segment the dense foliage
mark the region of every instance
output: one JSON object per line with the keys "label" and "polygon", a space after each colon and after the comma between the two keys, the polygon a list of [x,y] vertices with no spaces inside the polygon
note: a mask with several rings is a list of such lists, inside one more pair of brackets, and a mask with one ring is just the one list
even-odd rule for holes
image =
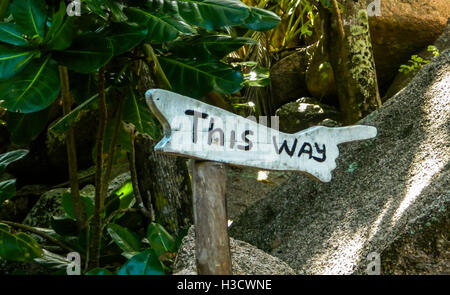
{"label": "dense foliage", "polygon": [[[248,83],[242,69],[250,64],[229,64],[225,56],[245,45],[256,44],[256,40],[244,36],[248,30],[264,31],[274,28],[281,20],[273,12],[249,6],[238,0],[189,0],[107,1],[89,0],[81,1],[81,16],[68,16],[65,1],[14,0],[10,2],[3,0],[0,9],[0,56],[0,98],[1,120],[7,127],[13,142],[24,146],[46,131],[57,137],[67,137],[68,150],[74,149],[71,131],[83,111],[89,109],[98,110],[99,125],[93,157],[97,171],[95,197],[80,196],[75,189],[77,169],[71,171],[72,193],[64,194],[62,201],[64,216],[54,216],[51,223],[52,228],[45,231],[5,221],[0,222],[0,257],[12,260],[27,261],[33,259],[60,269],[69,263],[66,259],[44,249],[31,237],[22,233],[12,234],[11,227],[35,233],[59,245],[64,253],[75,251],[81,254],[85,272],[92,274],[163,274],[170,271],[171,253],[176,252],[184,232],[174,237],[158,224],[150,221],[146,231],[136,233],[118,224],[121,217],[140,205],[135,199],[131,182],[108,196],[106,191],[115,157],[130,154],[130,129],[148,134],[156,140],[160,135],[160,128],[145,103],[139,83],[144,79],[143,63],[151,69],[150,77],[156,81],[157,86],[199,99],[211,91],[226,94],[235,93]],[[0,182],[0,201],[6,200],[14,195],[14,181]],[[129,123],[133,128],[123,128],[121,121]],[[11,158],[16,154],[2,155],[1,160]],[[16,160],[24,155],[24,151],[17,151]],[[2,169],[9,162],[0,162]],[[59,115],[55,121],[55,109]],[[253,85],[258,84],[253,77]]]}

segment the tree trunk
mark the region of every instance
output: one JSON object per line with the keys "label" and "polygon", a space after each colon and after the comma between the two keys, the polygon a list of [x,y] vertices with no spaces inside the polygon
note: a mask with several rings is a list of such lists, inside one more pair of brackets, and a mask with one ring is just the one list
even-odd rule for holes
{"label": "tree trunk", "polygon": [[323,29],[325,40],[325,47],[329,54],[330,58],[330,62],[333,68],[340,106],[345,123],[350,124],[354,123],[372,112],[381,106],[374,60],[369,28],[368,18],[365,0],[351,1],[341,1],[344,9],[337,9],[337,1],[333,0],[331,5],[327,9],[320,5],[319,10],[320,16],[323,23]]}
{"label": "tree trunk", "polygon": [[[151,139],[148,135],[142,134],[138,134],[135,139],[135,163],[140,193],[143,200],[149,209],[150,203],[155,213],[155,221],[164,226],[166,230],[173,234],[177,234],[180,228],[193,224],[192,199],[192,193],[190,179],[186,159],[157,153],[153,150],[157,142]],[[145,64],[141,64],[141,72],[140,91],[143,95],[146,90],[157,87],[152,78],[148,68]]]}

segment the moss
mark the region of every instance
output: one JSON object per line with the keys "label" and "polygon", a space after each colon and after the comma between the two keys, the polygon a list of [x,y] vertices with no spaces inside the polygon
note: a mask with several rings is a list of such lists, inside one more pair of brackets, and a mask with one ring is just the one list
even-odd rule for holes
{"label": "moss", "polygon": [[358,17],[357,24],[350,27],[351,37],[349,43],[352,66],[350,71],[353,79],[358,82],[359,90],[364,95],[365,102],[374,95],[375,85],[375,78],[372,73],[374,73],[375,69],[373,63],[373,57],[371,53],[371,44],[368,29],[369,29],[367,12],[364,10],[360,10],[357,14]]}

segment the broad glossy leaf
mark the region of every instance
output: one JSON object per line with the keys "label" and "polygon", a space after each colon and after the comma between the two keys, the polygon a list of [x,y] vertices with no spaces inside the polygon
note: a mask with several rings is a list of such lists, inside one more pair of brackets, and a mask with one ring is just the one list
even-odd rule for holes
{"label": "broad glossy leaf", "polygon": [[197,36],[174,41],[169,44],[169,50],[179,57],[194,58],[205,60],[208,59],[215,59],[220,60],[230,53],[237,50],[247,44],[256,44],[257,42],[249,38],[237,37],[233,37],[225,35],[212,35],[208,36]]}
{"label": "broad glossy leaf", "polygon": [[130,20],[139,24],[140,25],[147,25],[148,33],[146,39],[148,41],[165,42],[173,40],[177,38],[181,34],[191,34],[195,32],[193,28],[184,22],[178,15],[174,14],[165,14],[158,12],[147,10],[142,10],[134,7],[126,10],[127,15],[129,16]]}
{"label": "broad glossy leaf", "polygon": [[122,266],[118,272],[119,275],[164,275],[164,271],[160,261],[159,261],[157,256],[153,250],[148,249],[134,256],[127,262]]}
{"label": "broad glossy leaf", "polygon": [[172,236],[165,230],[163,226],[157,223],[151,223],[147,229],[147,238],[150,244],[152,249],[154,250],[158,257],[162,254],[166,252],[174,252],[176,249],[176,242],[173,236]]}
{"label": "broad glossy leaf", "polygon": [[114,275],[113,273],[106,269],[100,268],[95,268],[91,270],[84,275]]}
{"label": "broad glossy leaf", "polygon": [[[67,216],[73,219],[77,219],[76,218],[73,199],[72,195],[69,193],[64,193],[62,196],[62,205],[65,212]],[[94,215],[94,204],[93,200],[89,198],[84,196],[80,196],[81,199],[84,205],[85,210],[86,214],[86,217],[89,218]]]}
{"label": "broad glossy leaf", "polygon": [[113,56],[113,47],[111,41],[101,37],[96,34],[86,34],[80,36],[73,40],[72,46],[63,51],[57,51],[54,55],[55,60],[73,70],[82,73],[89,73],[95,71],[106,64]]}
{"label": "broad glossy leaf", "polygon": [[77,226],[77,224],[73,219],[62,217],[52,217],[51,220],[51,228],[58,234],[62,236],[76,236],[79,234]]}
{"label": "broad glossy leaf", "polygon": [[23,262],[30,261],[35,258],[42,256],[42,250],[38,243],[33,239],[29,236],[23,233],[19,233],[15,235],[5,228],[6,227],[0,226],[0,257],[4,259],[9,260]]}
{"label": "broad glossy leaf", "polygon": [[15,179],[11,179],[9,180],[8,180],[0,182],[0,206],[1,206],[3,202],[13,197],[16,191],[15,183],[16,181]]}
{"label": "broad glossy leaf", "polygon": [[43,40],[44,34],[44,28],[47,17],[46,12],[44,6],[44,1],[28,0],[15,0],[11,5],[10,9],[14,19],[19,26],[28,34],[30,34],[30,37],[38,36]]}
{"label": "broad glossy leaf", "polygon": [[0,42],[8,43],[9,44],[19,46],[24,46],[28,44],[28,40],[27,39],[23,37],[23,34],[20,29],[16,24],[8,23],[0,23]]}
{"label": "broad glossy leaf", "polygon": [[25,69],[8,80],[8,83],[0,83],[0,92],[2,96],[0,101],[0,105],[10,111],[15,112],[30,113],[42,110],[46,108],[57,98],[60,89],[59,76],[57,65],[48,57],[46,58],[30,62]]}
{"label": "broad glossy leaf", "polygon": [[[97,99],[98,97],[98,93],[87,100],[85,101],[74,109],[68,114],[60,119],[53,125],[49,128],[49,132],[56,136],[59,136],[63,134],[75,124],[77,120],[78,116],[82,110],[86,109],[92,105]],[[107,90],[104,91],[107,93]]]}
{"label": "broad glossy leaf", "polygon": [[57,12],[53,14],[48,31],[45,37],[45,42],[48,43],[48,48],[54,50],[63,50],[67,48],[71,45],[74,35],[74,29],[73,25],[74,21],[74,17],[67,16],[66,7],[63,1],[60,4],[60,8]]}
{"label": "broad glossy leaf", "polygon": [[167,57],[160,57],[159,60],[161,65],[175,92],[195,98],[199,98],[209,92],[214,90],[221,93],[230,94],[239,91],[242,87],[243,77],[241,73],[222,63],[213,61],[197,61],[190,59],[178,59]]}
{"label": "broad glossy leaf", "polygon": [[24,145],[28,144],[33,140],[38,137],[45,128],[47,124],[50,108],[43,109],[44,110],[32,113],[26,114],[11,112],[7,112],[5,120],[7,122],[6,126],[10,134],[10,140],[14,143],[18,145]]}
{"label": "broad glossy leaf", "polygon": [[0,81],[7,79],[15,75],[24,69],[25,65],[27,65],[31,60],[36,51],[25,49],[19,48],[15,48],[8,46],[0,44]]}
{"label": "broad glossy leaf", "polygon": [[248,17],[245,21],[244,27],[257,31],[266,31],[275,28],[279,23],[281,19],[274,13],[270,11],[263,9],[255,7],[249,7],[249,12],[250,12]]}
{"label": "broad glossy leaf", "polygon": [[109,30],[105,35],[107,39],[111,40],[114,50],[114,56],[119,55],[132,49],[141,43],[147,35],[148,32],[146,27],[135,26],[124,23],[120,23],[116,24],[112,24]]}
{"label": "broad glossy leaf", "polygon": [[146,103],[143,97],[137,97],[135,92],[130,89],[124,103],[123,114],[123,121],[133,124],[140,133],[145,133],[151,136],[155,140],[160,138],[160,131],[159,124],[156,119],[151,112]]}
{"label": "broad glossy leaf", "polygon": [[242,24],[249,14],[249,11],[247,6],[239,0],[148,0],[147,5],[153,9],[158,9],[164,12],[176,11],[188,24],[195,25],[211,30],[227,26],[234,26]]}
{"label": "broad glossy leaf", "polygon": [[53,269],[56,269],[64,271],[62,274],[67,274],[66,270],[67,268],[71,263],[66,257],[53,253],[44,249],[43,250],[43,255],[40,257],[35,259],[34,261],[42,265],[49,267]]}
{"label": "broad glossy leaf", "polygon": [[141,249],[141,242],[139,238],[135,233],[130,231],[126,228],[116,224],[112,223],[107,225],[107,230],[109,234],[114,241],[124,252],[128,253],[139,252]]}
{"label": "broad glossy leaf", "polygon": [[14,162],[21,159],[27,155],[29,151],[24,149],[20,149],[1,154],[0,155],[0,176],[2,175],[6,166],[13,162]]}

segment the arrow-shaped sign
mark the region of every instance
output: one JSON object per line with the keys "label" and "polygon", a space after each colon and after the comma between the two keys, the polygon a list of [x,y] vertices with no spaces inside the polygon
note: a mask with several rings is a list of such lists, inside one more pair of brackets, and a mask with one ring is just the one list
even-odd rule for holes
{"label": "arrow-shaped sign", "polygon": [[161,152],[194,158],[226,163],[239,166],[252,167],[270,170],[295,171],[305,172],[324,182],[329,182],[331,178],[331,171],[336,168],[336,159],[339,155],[338,144],[352,141],[368,139],[375,137],[377,133],[376,127],[358,125],[346,127],[332,128],[320,126],[312,127],[294,134],[286,134],[249,119],[185,96],[161,89],[153,89],[146,92],[146,99],[149,106],[164,128],[164,138],[156,145],[155,150]]}

